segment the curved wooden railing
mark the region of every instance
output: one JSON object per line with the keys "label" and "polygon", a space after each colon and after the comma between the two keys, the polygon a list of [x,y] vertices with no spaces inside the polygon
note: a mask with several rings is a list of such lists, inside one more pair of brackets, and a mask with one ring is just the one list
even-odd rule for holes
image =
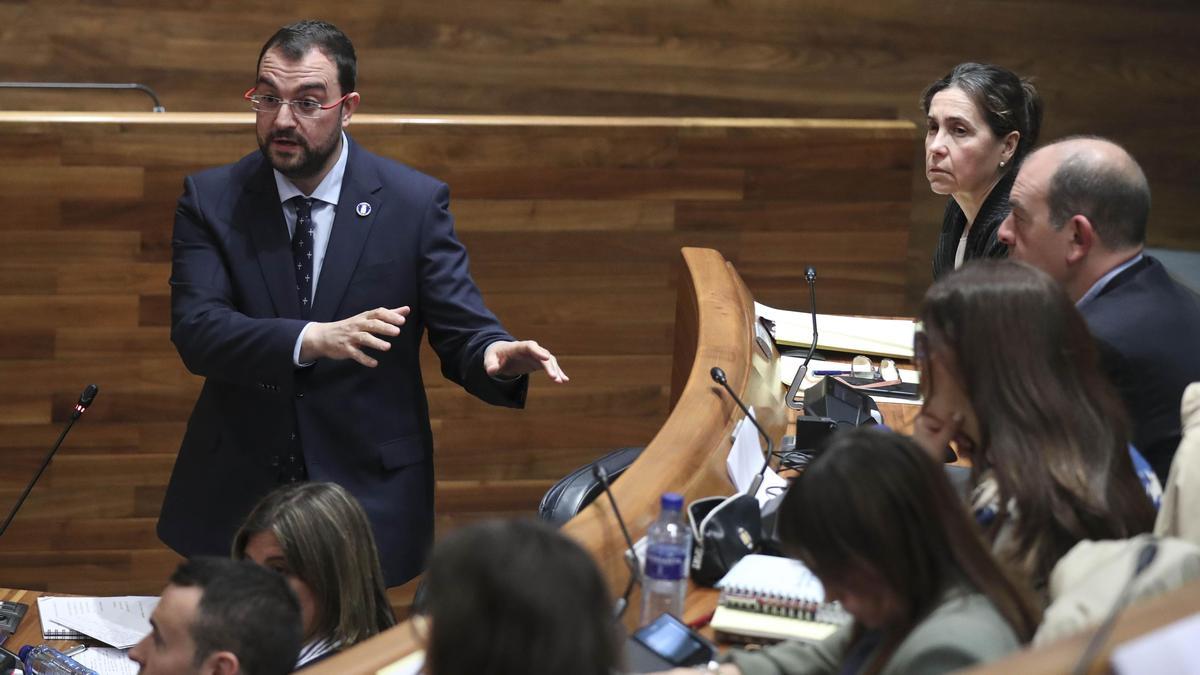
{"label": "curved wooden railing", "polygon": [[[744,415],[708,374],[713,365],[725,369],[730,386],[756,409],[756,414],[775,440],[781,436],[786,424],[777,377],[778,354],[763,352],[754,341],[755,316],[752,297],[732,266],[715,250],[684,247],[676,312],[676,333],[672,389],[673,411],[640,457],[613,486],[613,493],[634,538],[642,536],[659,511],[658,497],[667,490],[683,493],[687,502],[700,497],[734,492],[724,467],[734,424]],[[626,546],[607,499],[596,500],[563,527],[563,531],[580,542],[596,559],[615,596],[623,590],[630,572],[622,559]],[[308,670],[314,675],[374,672],[420,647],[411,623],[406,622]],[[632,597],[626,624],[636,621],[638,596]]]}

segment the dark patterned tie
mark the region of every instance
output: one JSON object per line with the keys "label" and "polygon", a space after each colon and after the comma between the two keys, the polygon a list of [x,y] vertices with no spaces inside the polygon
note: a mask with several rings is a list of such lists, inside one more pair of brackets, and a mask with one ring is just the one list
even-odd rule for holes
{"label": "dark patterned tie", "polygon": [[313,199],[297,196],[290,200],[295,204],[297,217],[295,228],[292,238],[292,248],[295,270],[296,284],[302,319],[308,319],[312,300],[313,254],[314,227],[311,216]]}

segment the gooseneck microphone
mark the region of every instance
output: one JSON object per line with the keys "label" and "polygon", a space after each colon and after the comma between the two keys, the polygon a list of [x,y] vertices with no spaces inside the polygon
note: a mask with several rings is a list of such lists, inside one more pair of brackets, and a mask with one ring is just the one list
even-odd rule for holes
{"label": "gooseneck microphone", "polygon": [[44,472],[75,422],[90,406],[98,392],[98,386],[90,383],[83,391],[74,407],[70,417],[55,443],[32,478],[27,485],[0,527],[0,537],[4,534],[36,483]]}
{"label": "gooseneck microphone", "polygon": [[808,266],[805,272],[805,278],[809,289],[810,301],[810,308],[812,323],[812,338],[810,346],[804,360],[798,369],[789,388],[785,401],[786,405],[791,409],[798,410],[803,407],[803,403],[796,403],[800,387],[806,375],[809,364],[814,355],[818,341],[817,316],[815,301],[815,287],[816,273],[814,267]]}
{"label": "gooseneck microphone", "polygon": [[627,545],[624,555],[625,560],[630,569],[630,577],[622,596],[615,604],[614,611],[614,618],[620,620],[628,606],[628,600],[634,586],[641,581],[641,573],[634,544],[611,491],[607,472],[600,464],[593,464],[592,469],[593,476],[601,485],[609,501]]}
{"label": "gooseneck microphone", "polygon": [[764,479],[764,475],[774,451],[773,442],[762,427],[739,397],[728,384],[726,374],[720,367],[715,366],[710,369],[711,378],[723,387],[744,413],[747,419],[752,423],[766,443],[767,447],[763,464],[745,493],[755,498]]}
{"label": "gooseneck microphone", "polygon": [[1140,575],[1154,560],[1158,551],[1158,545],[1157,538],[1153,538],[1139,550],[1134,571],[1123,587],[1107,617],[1094,634],[1072,671],[1072,675],[1083,675],[1088,672],[1090,666],[1100,648],[1104,643],[1115,624],[1117,618],[1128,601],[1128,596],[1133,586],[1134,582]]}

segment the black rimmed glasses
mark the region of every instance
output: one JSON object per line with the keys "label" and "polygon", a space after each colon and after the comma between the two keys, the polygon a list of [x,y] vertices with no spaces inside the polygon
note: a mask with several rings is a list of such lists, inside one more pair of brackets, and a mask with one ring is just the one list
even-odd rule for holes
{"label": "black rimmed glasses", "polygon": [[339,106],[350,96],[356,92],[348,93],[332,103],[325,104],[309,99],[286,100],[276,96],[258,94],[254,93],[257,87],[253,87],[245,92],[243,98],[251,103],[251,107],[254,111],[270,114],[278,113],[285,106],[291,106],[293,114],[300,117],[311,118],[319,117],[322,112]]}

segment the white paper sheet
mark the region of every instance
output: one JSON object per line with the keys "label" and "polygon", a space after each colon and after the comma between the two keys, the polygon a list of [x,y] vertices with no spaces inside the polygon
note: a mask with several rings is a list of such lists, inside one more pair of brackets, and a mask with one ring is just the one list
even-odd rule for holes
{"label": "white paper sheet", "polygon": [[158,601],[158,597],[146,596],[120,596],[116,597],[62,597],[53,599],[59,614],[53,618],[55,622],[117,648],[126,649],[132,647],[151,631],[149,619]]}
{"label": "white paper sheet", "polygon": [[422,672],[425,660],[423,650],[413,653],[377,671],[375,675],[417,675]]}
{"label": "white paper sheet", "polygon": [[1175,622],[1122,644],[1113,651],[1111,661],[1114,671],[1120,675],[1138,675],[1152,672],[1156,675],[1180,675],[1200,673],[1200,650],[1196,646],[1200,641],[1200,613]]}
{"label": "white paper sheet", "polygon": [[[759,433],[753,424],[744,417],[735,426],[732,446],[727,459],[727,471],[738,492],[744,492],[748,489],[761,468],[764,460],[764,450]],[[763,481],[755,497],[761,506],[765,505],[772,497],[777,496],[788,483],[771,469],[767,467]],[[751,417],[755,409],[750,408]]]}
{"label": "white paper sheet", "polygon": [[[889,356],[909,359],[913,358],[914,321],[907,319],[880,319],[817,313],[818,348],[835,350],[855,354],[865,354]],[[755,303],[756,314],[775,323],[773,334],[777,343],[794,346],[809,346],[812,341],[812,313],[776,309],[759,303]]]}
{"label": "white paper sheet", "polygon": [[111,648],[89,648],[71,657],[81,664],[96,671],[100,675],[137,675],[139,668],[138,664],[129,659],[127,650]]}

